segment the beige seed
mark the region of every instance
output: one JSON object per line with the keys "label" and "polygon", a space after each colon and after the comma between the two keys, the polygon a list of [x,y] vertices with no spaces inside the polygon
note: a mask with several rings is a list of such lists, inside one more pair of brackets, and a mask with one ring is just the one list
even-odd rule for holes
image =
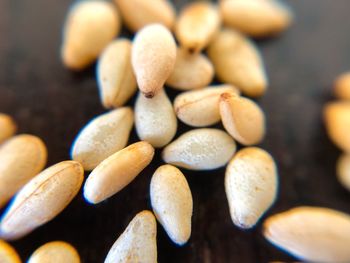
{"label": "beige seed", "polygon": [[127,262],[157,263],[157,244],[156,240],[157,230],[157,225],[154,216],[150,211],[144,210],[136,215],[133,219],[129,224],[126,229],[116,241],[111,248],[104,262],[104,263]]}
{"label": "beige seed", "polygon": [[110,43],[102,53],[97,66],[97,79],[102,103],[105,108],[114,108],[124,105],[127,101],[135,92],[137,88],[136,81],[131,64],[131,42],[127,39],[119,39]]}
{"label": "beige seed", "polygon": [[84,169],[88,171],[93,169],[105,159],[116,152],[124,148],[127,144],[134,120],[133,115],[133,110],[129,107],[122,107],[101,115],[94,119],[84,127],[82,131],[78,135],[72,147],[72,159],[79,162],[83,165]]}
{"label": "beige seed", "polygon": [[263,112],[257,103],[247,98],[240,97],[235,94],[231,93],[224,93],[221,94],[219,106],[220,106],[220,113],[223,125],[228,133],[237,141],[244,145],[252,145],[260,143],[263,139],[265,135],[265,117]]}
{"label": "beige seed", "polygon": [[258,50],[250,40],[236,31],[229,29],[223,29],[215,38],[208,48],[208,55],[214,66],[218,79],[225,83],[231,84],[237,86],[242,92],[244,94],[251,97],[258,97],[264,94],[267,87],[267,79],[263,63]]}
{"label": "beige seed", "polygon": [[76,249],[70,244],[66,242],[60,241],[52,241],[54,242],[49,242],[43,245],[36,250],[29,258],[28,263],[64,263],[81,263],[80,258],[78,253]]}
{"label": "beige seed", "polygon": [[152,146],[157,147],[162,147],[167,144],[172,140],[176,133],[177,129],[177,120],[171,102],[163,89],[151,99],[146,98],[141,94],[139,94],[135,104],[135,124],[138,137],[142,140],[149,142]]}
{"label": "beige seed", "polygon": [[292,21],[292,15],[289,9],[285,5],[278,1],[274,0],[269,1],[253,0],[228,0],[226,1],[220,1],[220,9],[224,24],[240,31],[253,37],[265,37],[278,34],[288,28]]}
{"label": "beige seed", "polygon": [[91,0],[89,1],[80,1],[72,6],[69,12],[64,26],[62,47],[61,54],[64,65],[69,68],[75,70],[81,70],[93,63],[95,60],[112,39],[119,33],[121,25],[120,24],[120,18],[114,5],[106,1],[101,1]]}
{"label": "beige seed", "polygon": [[324,109],[324,118],[327,131],[330,138],[333,142],[337,146],[344,151],[350,153],[350,101],[341,101],[337,102],[331,102],[327,104]]}
{"label": "beige seed", "polygon": [[130,145],[112,155],[99,164],[91,173],[85,183],[84,188],[84,198],[91,203],[96,204],[110,197],[118,192],[131,182],[152,160],[154,155],[154,148],[149,143],[141,141]]}
{"label": "beige seed", "polygon": [[237,152],[226,168],[225,181],[225,188],[230,210],[232,220],[235,225],[242,228],[252,228],[269,207],[270,207],[276,198],[277,186],[277,172],[275,162],[268,152],[256,147],[247,147]]}
{"label": "beige seed", "polygon": [[212,125],[220,121],[219,103],[220,95],[226,92],[231,92],[239,96],[239,90],[231,85],[224,85],[212,86],[198,90],[185,92],[177,96],[174,101],[174,109],[178,118],[183,122],[190,126],[199,127],[203,127]]}
{"label": "beige seed", "polygon": [[152,24],[145,27],[136,34],[132,50],[132,64],[139,88],[144,95],[148,98],[151,98],[162,89],[165,82],[173,70],[176,58],[176,46],[175,41],[169,30],[161,24]]}
{"label": "beige seed", "polygon": [[5,142],[0,149],[0,207],[4,206],[9,199],[32,178],[44,168],[47,160],[47,150],[43,141],[39,138],[33,135],[21,134],[13,137]]}
{"label": "beige seed", "polygon": [[337,172],[337,176],[339,181],[344,187],[350,191],[350,154],[342,154],[339,158],[337,162],[336,170]]}
{"label": "beige seed", "polygon": [[10,116],[6,114],[0,113],[0,144],[15,134],[17,129],[16,123],[14,121]]}
{"label": "beige seed", "polygon": [[334,88],[334,92],[335,96],[339,99],[346,100],[350,100],[350,72],[346,72],[338,77],[335,81]]}
{"label": "beige seed", "polygon": [[190,237],[191,233],[191,222],[193,207],[192,194],[186,179],[180,170],[171,165],[161,165],[155,172],[152,177],[150,187],[150,195],[152,208],[157,219],[164,228],[172,241],[180,245],[182,245],[186,243]]}
{"label": "beige seed", "polygon": [[48,222],[58,215],[72,200],[78,192],[82,183],[84,175],[83,167],[78,162],[70,161],[63,161],[46,169],[30,181],[22,188],[5,214],[0,223],[0,237],[9,240],[17,239],[31,232],[38,227]]}
{"label": "beige seed", "polygon": [[195,129],[181,135],[181,136],[164,148],[162,155],[163,160],[167,163],[193,170],[209,170],[218,168],[224,166],[232,157],[236,150],[236,145],[233,139],[226,133],[218,129],[202,128],[204,129]]}
{"label": "beige seed", "polygon": [[175,32],[176,32],[176,36],[179,41],[181,46],[191,52],[199,52],[207,46],[219,30],[221,23],[221,19],[219,11],[215,5],[208,2],[199,1],[192,3],[188,4],[181,12],[176,23]]}
{"label": "beige seed", "polygon": [[170,30],[172,29],[175,21],[175,10],[170,1],[162,0],[153,0],[149,1],[141,0],[115,0],[116,3],[121,13],[123,19],[128,29],[134,32],[139,30],[148,24],[157,23],[163,24],[165,26]]}
{"label": "beige seed", "polygon": [[177,49],[177,55],[174,69],[169,77],[166,82],[166,84],[176,89],[182,90],[186,90],[197,89],[202,88],[208,85],[212,80],[214,76],[214,68],[212,64],[208,58],[202,54],[192,54],[188,53],[185,49]]}
{"label": "beige seed", "polygon": [[292,254],[302,261],[322,262],[350,262],[350,252],[349,248],[350,236],[350,216],[344,213],[332,209],[316,207],[298,207],[269,217],[264,223],[264,235],[271,243]]}
{"label": "beige seed", "polygon": [[2,240],[0,240],[0,262],[3,263],[20,263],[22,262],[19,256],[14,248],[9,244]]}

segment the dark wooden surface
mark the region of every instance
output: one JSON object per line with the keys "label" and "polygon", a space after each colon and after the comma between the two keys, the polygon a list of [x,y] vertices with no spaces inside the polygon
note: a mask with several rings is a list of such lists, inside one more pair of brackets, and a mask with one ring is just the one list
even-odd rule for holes
{"label": "dark wooden surface", "polygon": [[[326,206],[350,213],[350,194],[343,189],[335,179],[334,166],[339,152],[328,140],[322,124],[321,113],[323,104],[331,98],[331,83],[338,73],[350,69],[349,0],[289,0],[290,4],[294,10],[296,18],[293,27],[279,38],[259,42],[266,65],[271,84],[268,93],[259,101],[267,115],[268,133],[262,147],[268,150],[275,158],[279,166],[280,184],[278,199],[268,215],[302,204]],[[94,67],[78,74],[66,70],[61,64],[59,57],[62,23],[71,0],[54,1],[40,0],[0,0],[0,112],[11,114],[17,121],[20,133],[32,133],[44,139],[49,151],[49,165],[69,158],[70,146],[75,136],[88,120],[104,111],[100,104],[96,85]],[[192,190],[194,205],[192,236],[188,244],[180,248],[171,243],[162,228],[158,226],[158,246],[159,262],[267,262],[271,260],[290,260],[294,259],[273,247],[261,236],[261,224],[251,231],[241,231],[231,223],[223,183],[224,168],[210,172],[185,172]],[[102,262],[110,247],[136,213],[144,209],[150,209],[148,189],[151,175],[161,163],[158,151],[155,161],[130,185],[109,200],[96,206],[87,204],[80,193],[67,209],[52,221],[21,240],[12,243],[19,252],[24,260],[39,246],[48,241],[65,240],[76,246],[84,262]],[[138,140],[134,132],[130,142]],[[189,129],[180,124],[180,131]],[[178,7],[186,1],[176,1]],[[172,96],[176,93],[169,90]]]}

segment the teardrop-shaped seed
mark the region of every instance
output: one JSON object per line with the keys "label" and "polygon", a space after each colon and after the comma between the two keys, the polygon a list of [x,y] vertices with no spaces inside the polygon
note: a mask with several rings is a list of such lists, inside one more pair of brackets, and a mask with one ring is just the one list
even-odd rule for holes
{"label": "teardrop-shaped seed", "polygon": [[158,168],[153,175],[150,186],[150,195],[152,208],[157,219],[164,228],[172,241],[180,245],[182,245],[186,243],[190,237],[191,233],[191,222],[193,207],[192,194],[186,179],[180,170],[171,165],[163,165]]}
{"label": "teardrop-shaped seed", "polygon": [[3,263],[20,263],[22,262],[18,254],[14,248],[9,244],[2,240],[0,240],[0,262]]}
{"label": "teardrop-shaped seed", "polygon": [[10,240],[17,239],[31,232],[38,227],[48,222],[58,215],[72,200],[78,192],[82,183],[84,175],[83,167],[78,162],[70,161],[64,161],[48,168],[36,176],[24,186],[16,196],[16,197],[0,222],[0,238]]}
{"label": "teardrop-shaped seed", "polygon": [[239,96],[239,90],[231,85],[224,85],[212,86],[198,90],[185,92],[177,96],[174,101],[174,109],[178,118],[183,122],[190,126],[199,127],[203,127],[212,125],[220,121],[219,103],[220,95],[226,92],[231,92]]}
{"label": "teardrop-shaped seed", "polygon": [[2,143],[9,138],[14,135],[17,129],[16,123],[14,121],[10,116],[6,114],[0,113],[0,144]]}
{"label": "teardrop-shaped seed", "polygon": [[72,159],[81,163],[85,170],[91,170],[93,169],[106,158],[125,147],[128,141],[133,124],[134,118],[132,109],[129,107],[122,107],[101,115],[97,117],[87,124],[78,135],[72,147]]}
{"label": "teardrop-shaped seed", "polygon": [[257,97],[263,95],[267,87],[267,79],[263,63],[258,50],[250,40],[236,31],[228,29],[223,29],[214,39],[209,46],[208,51],[208,55],[214,66],[217,76],[222,82],[231,84],[237,86],[246,96]]}
{"label": "teardrop-shaped seed", "polygon": [[79,70],[83,69],[93,63],[95,60],[112,39],[119,33],[121,25],[120,24],[120,19],[117,10],[113,4],[106,1],[101,1],[92,0],[88,1],[79,1],[72,6],[69,12],[64,26],[62,47],[61,54],[64,65],[70,69]]}
{"label": "teardrop-shaped seed", "polygon": [[97,79],[102,103],[105,108],[119,107],[125,104],[128,99],[134,94],[137,88],[136,81],[131,64],[131,42],[127,39],[119,39],[110,43],[102,53],[97,66]]}
{"label": "teardrop-shaped seed", "polygon": [[90,174],[84,185],[84,196],[87,201],[94,204],[98,203],[110,197],[118,192],[131,182],[152,160],[154,155],[154,148],[147,142],[142,141],[130,145],[112,155],[99,164]]}
{"label": "teardrop-shaped seed", "polygon": [[337,98],[343,100],[350,100],[350,72],[346,72],[337,77],[334,84],[334,93]]}
{"label": "teardrop-shaped seed", "polygon": [[344,187],[350,191],[350,154],[342,154],[339,158],[337,162],[336,170],[337,172],[337,176],[339,181]]}
{"label": "teardrop-shaped seed", "polygon": [[349,248],[350,238],[350,215],[332,209],[317,207],[304,207],[297,207],[270,217],[264,222],[264,236],[272,243],[303,261],[314,262],[350,262],[350,252]]}
{"label": "teardrop-shaped seed", "polygon": [[236,145],[233,139],[226,132],[217,129],[202,128],[204,129],[195,129],[185,133],[167,146],[165,148],[162,153],[162,157],[165,162],[171,164],[181,167],[193,170],[209,170],[218,168],[224,166],[232,157],[236,150]]}
{"label": "teardrop-shaped seed", "polygon": [[166,82],[166,84],[176,89],[182,90],[186,90],[197,89],[202,88],[208,85],[212,80],[214,76],[214,68],[212,64],[208,58],[202,54],[190,54],[187,50],[183,49],[177,49],[177,55],[174,69],[169,77]]}
{"label": "teardrop-shaped seed", "polygon": [[124,232],[120,236],[113,245],[110,250],[104,262],[104,263],[127,262],[157,263],[157,244],[156,240],[157,230],[157,225],[154,216],[150,211],[144,210],[136,215],[133,219],[129,224]]}
{"label": "teardrop-shaped seed", "polygon": [[225,181],[225,188],[230,210],[231,217],[234,224],[242,228],[250,228],[254,226],[267,209],[271,206],[275,199],[278,185],[276,165],[272,157],[265,151],[256,147],[247,147],[237,152],[226,168]]}
{"label": "teardrop-shaped seed", "polygon": [[31,179],[41,171],[45,167],[47,159],[47,150],[45,144],[41,139],[35,136],[26,134],[22,134],[13,137],[5,142],[0,149],[0,208],[5,205],[8,200]]}
{"label": "teardrop-shaped seed", "polygon": [[152,146],[157,147],[162,147],[167,144],[172,140],[176,133],[177,129],[177,120],[171,103],[163,88],[162,90],[151,99],[146,98],[141,94],[139,94],[135,104],[135,124],[138,137],[142,140],[149,142]]}
{"label": "teardrop-shaped seed", "polygon": [[132,49],[132,64],[139,88],[141,91],[147,98],[151,98],[162,89],[165,82],[168,78],[174,68],[176,57],[176,43],[171,33],[167,28],[160,24],[152,24],[145,27],[136,34]]}
{"label": "teardrop-shaped seed", "polygon": [[179,41],[181,46],[191,52],[199,52],[207,46],[219,30],[221,22],[219,11],[215,5],[209,2],[198,1],[193,3],[188,4],[181,12],[176,23],[175,32],[176,32],[176,36]]}

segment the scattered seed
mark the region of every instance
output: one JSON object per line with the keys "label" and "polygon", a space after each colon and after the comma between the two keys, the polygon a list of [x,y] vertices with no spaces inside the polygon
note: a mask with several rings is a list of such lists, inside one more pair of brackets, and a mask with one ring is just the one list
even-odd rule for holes
{"label": "scattered seed", "polygon": [[12,118],[8,115],[6,114],[0,113],[0,144],[11,137],[16,133],[17,128],[16,124]]}
{"label": "scattered seed", "polygon": [[337,98],[343,100],[350,100],[350,72],[346,72],[338,77],[335,82],[334,87],[334,93]]}
{"label": "scattered seed", "polygon": [[20,263],[22,262],[19,256],[14,248],[9,244],[2,240],[0,240],[0,262],[3,263]]}

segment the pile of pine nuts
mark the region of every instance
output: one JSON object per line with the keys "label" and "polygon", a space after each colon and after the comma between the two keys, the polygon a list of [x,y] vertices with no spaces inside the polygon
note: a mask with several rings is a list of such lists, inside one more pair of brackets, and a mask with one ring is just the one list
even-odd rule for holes
{"label": "pile of pine nuts", "polygon": [[[117,0],[113,3],[100,0],[82,0],[72,6],[66,19],[61,52],[63,64],[71,70],[83,70],[97,60],[97,84],[102,105],[110,111],[95,118],[85,126],[77,136],[71,151],[71,160],[63,161],[45,169],[47,154],[46,145],[36,136],[24,134],[14,136],[17,127],[12,118],[0,113],[0,208],[16,195],[0,221],[0,239],[13,240],[23,237],[54,218],[69,204],[83,186],[83,194],[88,203],[97,204],[113,196],[129,184],[152,162],[156,149],[162,149],[161,155],[164,162],[153,174],[150,184],[150,199],[153,212],[145,210],[136,215],[110,249],[104,262],[157,262],[157,221],[161,224],[171,240],[181,246],[188,242],[191,235],[193,204],[191,190],[181,168],[192,170],[213,170],[227,165],[224,183],[231,217],[234,224],[243,229],[253,228],[275,200],[278,186],[278,174],[274,158],[263,149],[256,147],[265,137],[265,114],[253,99],[262,96],[267,90],[268,82],[260,52],[250,38],[262,38],[275,36],[289,27],[293,18],[289,9],[277,0],[222,0],[217,4],[199,1],[187,4],[178,15],[169,1]],[[272,216],[264,222],[264,235],[268,240],[303,260],[320,261],[350,261],[350,252],[347,247],[350,240],[350,216],[326,208],[298,207],[286,212]],[[337,102],[327,106],[325,113],[331,139],[347,153],[350,148],[350,138],[344,126],[350,124],[350,102]],[[42,245],[30,256],[28,263],[53,262],[80,262],[79,253],[70,245],[60,240]],[[8,243],[0,240],[0,262],[22,262],[16,252]],[[341,157],[338,169],[341,180],[350,189],[350,156]],[[337,96],[350,98],[349,75],[346,80],[338,80]],[[174,138],[177,132],[177,119],[194,129]],[[118,38],[122,24],[135,35],[135,39]],[[165,86],[182,91],[172,102],[167,95]],[[134,125],[140,141],[128,146],[129,137]],[[138,92],[134,109],[125,105]],[[207,128],[222,121],[223,129]],[[223,84],[210,86],[215,76]],[[84,183],[84,171],[92,171]]]}

